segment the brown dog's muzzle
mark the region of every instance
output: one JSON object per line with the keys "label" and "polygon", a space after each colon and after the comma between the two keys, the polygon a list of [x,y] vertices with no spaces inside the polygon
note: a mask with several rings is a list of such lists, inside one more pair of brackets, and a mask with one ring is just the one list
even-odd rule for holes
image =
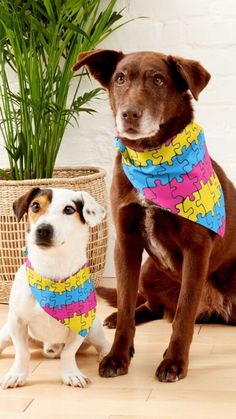
{"label": "brown dog's muzzle", "polygon": [[137,122],[142,116],[142,111],[137,108],[133,108],[135,107],[131,108],[124,108],[126,109],[122,110],[121,115],[123,122],[126,123],[132,124]]}
{"label": "brown dog's muzzle", "polygon": [[121,108],[120,116],[123,127],[123,130],[128,133],[132,133],[138,131],[139,127],[143,114],[142,110],[137,107],[130,107],[126,106],[126,107]]}

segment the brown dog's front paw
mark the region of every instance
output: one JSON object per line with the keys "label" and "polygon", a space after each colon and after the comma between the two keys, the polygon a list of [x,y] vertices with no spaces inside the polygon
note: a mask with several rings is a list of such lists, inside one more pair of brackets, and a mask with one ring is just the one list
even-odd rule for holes
{"label": "brown dog's front paw", "polygon": [[171,359],[164,359],[159,366],[156,371],[156,376],[160,382],[175,382],[183,378],[187,375],[187,367],[183,361],[178,361]]}
{"label": "brown dog's front paw", "polygon": [[117,312],[114,312],[106,318],[103,323],[104,326],[106,326],[111,329],[115,329],[116,328],[117,320]]}
{"label": "brown dog's front paw", "polygon": [[99,366],[99,375],[103,377],[113,377],[121,375],[124,375],[128,373],[128,368],[130,361],[130,357],[125,357],[114,355],[108,355],[102,360]]}

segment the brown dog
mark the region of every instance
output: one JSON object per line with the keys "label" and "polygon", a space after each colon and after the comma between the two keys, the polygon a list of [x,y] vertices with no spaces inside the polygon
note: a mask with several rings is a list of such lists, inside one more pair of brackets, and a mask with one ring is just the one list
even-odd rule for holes
{"label": "brown dog", "polygon": [[[123,170],[121,153],[118,153],[115,164],[111,195],[113,214],[117,235],[115,250],[115,263],[117,279],[118,308],[116,333],[111,351],[101,362],[99,370],[101,376],[111,377],[127,373],[129,364],[134,352],[133,342],[136,324],[163,316],[163,312],[173,319],[173,332],[163,360],[157,369],[156,376],[161,381],[174,382],[186,376],[188,367],[189,351],[194,329],[194,322],[198,320],[217,317],[227,323],[234,324],[236,320],[236,190],[220,167],[212,160],[212,165],[220,181],[224,194],[227,224],[224,238],[199,224],[160,208],[141,196],[128,179]],[[123,53],[109,50],[99,50],[79,55],[74,71],[86,64],[92,76],[100,82],[108,91],[119,137],[123,145],[137,151],[141,149],[156,148],[182,131],[193,119],[190,91],[195,100],[208,83],[210,75],[198,62],[153,52],[141,52],[124,55]],[[142,253],[145,248],[150,256],[141,268]],[[112,327],[116,322],[116,316],[112,315],[106,322]]]}

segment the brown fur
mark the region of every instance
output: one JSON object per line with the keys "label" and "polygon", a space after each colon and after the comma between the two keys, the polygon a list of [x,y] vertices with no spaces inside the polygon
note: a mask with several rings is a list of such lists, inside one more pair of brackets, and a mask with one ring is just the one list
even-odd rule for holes
{"label": "brown fur", "polygon": [[[45,192],[47,193],[43,193],[35,198],[29,208],[28,213],[28,217],[29,225],[31,222],[35,223],[38,219],[41,216],[46,212],[50,204],[50,197],[49,193]],[[32,206],[33,205],[35,204],[36,202],[40,207],[38,211],[36,213]]]}
{"label": "brown fur", "polygon": [[[224,192],[227,224],[224,239],[209,230],[186,219],[160,209],[141,199],[124,174],[121,164],[121,156],[119,152],[116,158],[111,193],[112,212],[117,234],[115,249],[115,263],[117,279],[118,313],[110,319],[110,326],[116,325],[116,333],[111,351],[101,362],[99,371],[101,376],[114,376],[127,373],[129,364],[134,351],[133,342],[135,330],[135,321],[139,323],[162,316],[164,311],[173,321],[173,331],[164,359],[157,369],[156,376],[161,381],[173,382],[186,376],[188,367],[189,352],[195,321],[220,316],[226,323],[235,324],[236,320],[236,190],[221,168],[213,160],[213,166],[220,180]],[[79,58],[74,70],[86,65],[91,73],[108,91],[112,110],[116,118],[119,112],[125,132],[136,134],[141,131],[144,114],[150,123],[159,127],[153,135],[131,140],[119,132],[123,144],[134,147],[158,146],[181,131],[193,119],[190,91],[195,100],[210,79],[210,75],[198,62],[151,52],[141,52],[125,55],[120,52],[100,50],[82,54]],[[137,291],[146,299],[145,303],[136,308]],[[141,268],[142,253],[145,248],[150,257]]]}
{"label": "brown fur", "polygon": [[[44,213],[45,213],[52,199],[52,190],[48,189],[33,188],[15,201],[13,204],[13,209],[16,216],[19,222],[21,220],[25,213],[28,213],[28,220],[29,226],[31,222],[36,222],[39,217]],[[40,207],[38,211],[34,211],[32,207],[33,203],[38,203]]]}

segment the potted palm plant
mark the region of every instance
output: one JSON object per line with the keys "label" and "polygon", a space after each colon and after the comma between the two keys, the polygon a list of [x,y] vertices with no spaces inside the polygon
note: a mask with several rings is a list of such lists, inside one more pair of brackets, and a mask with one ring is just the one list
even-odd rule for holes
{"label": "potted palm plant", "polygon": [[[23,249],[25,224],[16,223],[12,214],[12,203],[16,197],[33,186],[47,187],[48,185],[87,190],[104,206],[106,199],[104,180],[105,173],[102,169],[87,167],[75,169],[65,168],[61,170],[55,169],[56,159],[67,125],[74,121],[77,122],[80,112],[94,112],[88,102],[99,94],[100,89],[95,89],[81,94],[80,85],[83,78],[89,76],[85,70],[77,76],[72,73],[71,69],[79,52],[93,49],[116,29],[123,25],[117,22],[122,18],[122,11],[115,11],[116,0],[103,1],[99,0],[0,0],[0,132],[9,160],[9,170],[0,170],[0,283],[1,302],[7,300],[8,291],[16,269],[23,260]],[[96,282],[102,274],[104,266],[107,240],[107,220],[100,226],[91,230],[89,251]],[[68,99],[73,77],[77,77],[76,86],[69,104]],[[12,74],[14,74],[14,83],[12,83]]]}

